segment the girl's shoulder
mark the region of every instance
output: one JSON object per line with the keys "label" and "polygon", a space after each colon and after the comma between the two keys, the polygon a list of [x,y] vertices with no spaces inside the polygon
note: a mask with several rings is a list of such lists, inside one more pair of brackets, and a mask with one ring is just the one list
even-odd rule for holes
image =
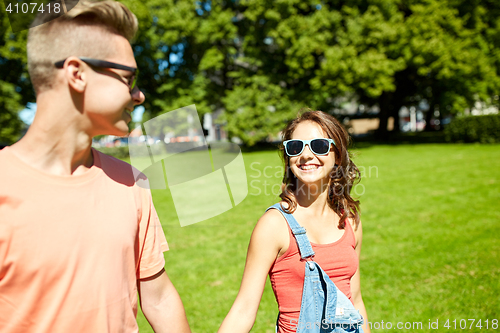
{"label": "girl's shoulder", "polygon": [[[362,239],[362,225],[360,220],[357,224],[354,219],[350,217],[349,216],[346,220],[345,224],[346,224],[346,228],[350,228],[351,229],[354,236],[356,247],[361,243]],[[347,226],[348,223],[349,226]]]}
{"label": "girl's shoulder", "polygon": [[[278,209],[274,208],[270,208],[263,214],[258,223],[266,224],[269,227],[281,229],[284,229],[281,227],[286,226],[286,220],[282,214]],[[287,208],[286,203],[282,205],[285,209]]]}
{"label": "girl's shoulder", "polygon": [[289,235],[288,226],[286,220],[279,210],[275,209],[269,209],[264,213],[258,221],[254,229],[252,237],[255,237],[261,241],[269,241],[275,243],[276,247],[282,252],[283,248],[287,248],[289,243]]}

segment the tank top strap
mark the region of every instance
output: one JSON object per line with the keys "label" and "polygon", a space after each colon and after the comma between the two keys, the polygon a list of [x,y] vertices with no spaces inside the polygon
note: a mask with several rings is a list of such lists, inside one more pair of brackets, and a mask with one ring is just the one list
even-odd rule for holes
{"label": "tank top strap", "polygon": [[305,228],[301,227],[292,214],[286,213],[278,202],[270,207],[266,209],[266,213],[270,209],[277,209],[283,215],[287,222],[295,238],[302,259],[305,259],[314,255],[315,253],[313,250],[309,240],[308,239]]}

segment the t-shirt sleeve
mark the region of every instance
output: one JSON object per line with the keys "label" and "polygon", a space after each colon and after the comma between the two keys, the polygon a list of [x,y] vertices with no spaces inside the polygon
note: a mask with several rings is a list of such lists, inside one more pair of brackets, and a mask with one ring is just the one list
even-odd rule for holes
{"label": "t-shirt sleeve", "polygon": [[150,191],[146,189],[140,189],[142,195],[142,210],[141,219],[139,225],[139,253],[137,275],[137,279],[143,279],[154,275],[164,268],[165,262],[163,252],[169,250],[168,245],[159,219],[153,203]]}

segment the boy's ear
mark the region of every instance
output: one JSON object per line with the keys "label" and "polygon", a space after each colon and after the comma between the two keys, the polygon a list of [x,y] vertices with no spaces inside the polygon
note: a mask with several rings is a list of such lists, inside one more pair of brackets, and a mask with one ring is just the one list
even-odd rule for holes
{"label": "boy's ear", "polygon": [[75,57],[69,57],[66,61],[63,69],[68,83],[71,88],[77,92],[83,93],[85,89],[87,84],[88,74],[88,67],[84,65],[84,63],[79,59]]}

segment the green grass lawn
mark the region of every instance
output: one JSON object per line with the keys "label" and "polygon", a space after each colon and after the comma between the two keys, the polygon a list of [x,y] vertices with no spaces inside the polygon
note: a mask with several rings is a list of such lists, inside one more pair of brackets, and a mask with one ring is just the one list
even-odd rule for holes
{"label": "green grass lawn", "polygon": [[[466,319],[468,332],[484,332],[487,319],[490,331],[498,331],[492,329],[492,319],[500,320],[499,302],[500,288],[500,145],[456,145],[431,144],[425,145],[374,146],[356,150],[355,161],[363,173],[362,183],[354,190],[360,195],[364,233],[362,254],[360,258],[363,296],[371,325],[392,322],[392,329],[372,329],[373,332],[394,331],[397,322],[405,323],[422,322],[422,329],[411,328],[396,330],[409,332],[430,331],[428,323],[438,320],[439,332],[462,332],[460,319]],[[249,193],[246,199],[235,208],[209,220],[181,228],[168,190],[153,190],[153,198],[171,249],[165,253],[166,269],[182,298],[193,332],[215,332],[226,315],[236,296],[241,280],[249,238],[254,225],[266,208],[276,202],[282,174],[280,161],[276,151],[244,153],[249,185]],[[268,280],[253,332],[273,332],[278,309]],[[138,315],[141,332],[153,332],[142,315]],[[475,327],[480,318],[483,328]],[[450,329],[443,326],[448,318]]]}

